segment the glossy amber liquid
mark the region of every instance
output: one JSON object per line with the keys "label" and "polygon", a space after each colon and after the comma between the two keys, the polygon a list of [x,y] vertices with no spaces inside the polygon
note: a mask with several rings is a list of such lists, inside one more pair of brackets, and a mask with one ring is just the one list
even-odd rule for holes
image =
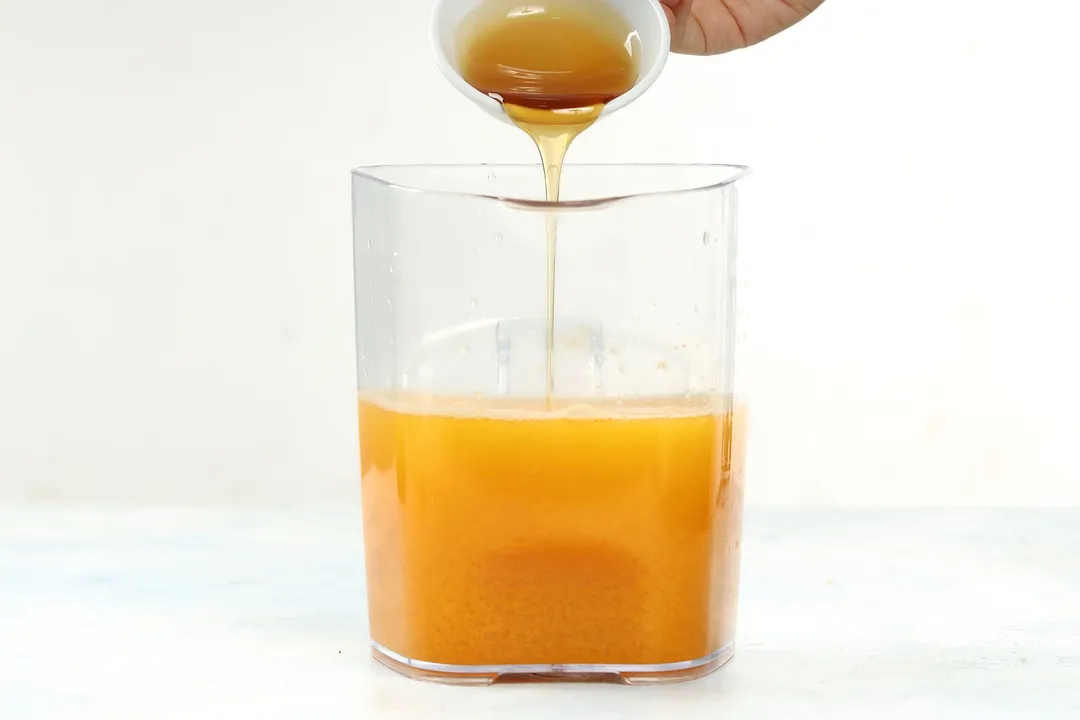
{"label": "glossy amber liquid", "polygon": [[727,645],[734,637],[741,528],[744,413],[712,398],[664,399],[627,406],[614,403],[560,404],[550,409],[542,399],[529,407],[492,402],[397,396],[360,399],[359,412],[365,542],[372,639],[386,648],[411,659],[453,665],[556,664],[560,663],[655,664],[697,660]]}
{"label": "glossy amber liquid", "polygon": [[[500,102],[508,117],[534,141],[542,159],[547,202],[559,201],[563,162],[571,142],[598,119],[606,104],[633,88],[638,76],[638,38],[621,14],[603,0],[545,0],[524,4],[517,0],[489,0],[462,24],[460,44],[464,48],[458,61],[462,78],[473,87]],[[547,245],[547,397],[553,394],[552,364],[555,314],[556,219],[550,214],[546,222]]]}
{"label": "glossy amber liquid", "polygon": [[620,13],[602,0],[542,0],[526,3],[515,0],[488,0],[461,27],[459,66],[462,78],[472,86],[507,105],[550,111],[569,110],[605,104],[626,92],[635,84],[638,72],[634,32]]}

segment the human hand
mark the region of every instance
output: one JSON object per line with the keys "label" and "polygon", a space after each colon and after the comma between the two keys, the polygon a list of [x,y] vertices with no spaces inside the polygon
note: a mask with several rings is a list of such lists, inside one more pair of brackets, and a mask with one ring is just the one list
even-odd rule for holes
{"label": "human hand", "polygon": [[825,0],[660,0],[671,24],[672,34],[672,51],[680,54],[712,55],[746,47],[762,41],[797,23],[822,4]]}

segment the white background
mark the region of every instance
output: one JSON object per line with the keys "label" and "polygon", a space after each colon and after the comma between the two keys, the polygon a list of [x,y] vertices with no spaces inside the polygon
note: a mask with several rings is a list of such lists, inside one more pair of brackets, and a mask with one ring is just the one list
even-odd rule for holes
{"label": "white background", "polygon": [[[438,74],[426,43],[430,0],[96,0],[0,0],[0,500],[357,501],[349,188],[349,168],[373,163],[534,161],[527,139],[469,106]],[[578,141],[575,161],[724,161],[750,164],[757,172],[742,186],[741,243],[750,343],[743,368],[753,400],[748,496],[750,503],[925,504],[1080,504],[1077,403],[1080,397],[1077,171],[1080,166],[1080,6],[1068,0],[829,0],[804,24],[751,50],[714,58],[675,58],[645,97]]]}

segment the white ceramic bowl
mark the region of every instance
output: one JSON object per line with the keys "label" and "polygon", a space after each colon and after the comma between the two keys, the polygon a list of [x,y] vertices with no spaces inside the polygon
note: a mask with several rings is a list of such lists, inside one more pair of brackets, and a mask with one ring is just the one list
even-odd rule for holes
{"label": "white ceramic bowl", "polygon": [[[609,115],[631,103],[650,87],[663,69],[670,51],[670,30],[667,18],[659,0],[580,0],[584,2],[606,2],[619,11],[627,20],[630,26],[639,36],[641,52],[638,81],[630,90],[607,104],[601,116]],[[457,65],[459,54],[457,45],[459,30],[463,21],[486,0],[437,0],[431,22],[431,41],[436,61],[443,73],[456,89],[495,118],[510,122],[497,101],[472,87],[461,77]]]}

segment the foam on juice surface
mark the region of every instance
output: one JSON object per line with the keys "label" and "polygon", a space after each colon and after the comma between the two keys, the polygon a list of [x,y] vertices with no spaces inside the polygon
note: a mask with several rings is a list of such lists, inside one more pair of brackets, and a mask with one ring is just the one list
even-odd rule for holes
{"label": "foam on juice surface", "polygon": [[361,394],[359,400],[396,412],[411,415],[426,415],[467,418],[513,420],[586,420],[655,419],[721,415],[731,412],[733,405],[731,396],[703,394],[618,398],[570,398],[564,399],[475,397],[406,392],[382,391]]}

